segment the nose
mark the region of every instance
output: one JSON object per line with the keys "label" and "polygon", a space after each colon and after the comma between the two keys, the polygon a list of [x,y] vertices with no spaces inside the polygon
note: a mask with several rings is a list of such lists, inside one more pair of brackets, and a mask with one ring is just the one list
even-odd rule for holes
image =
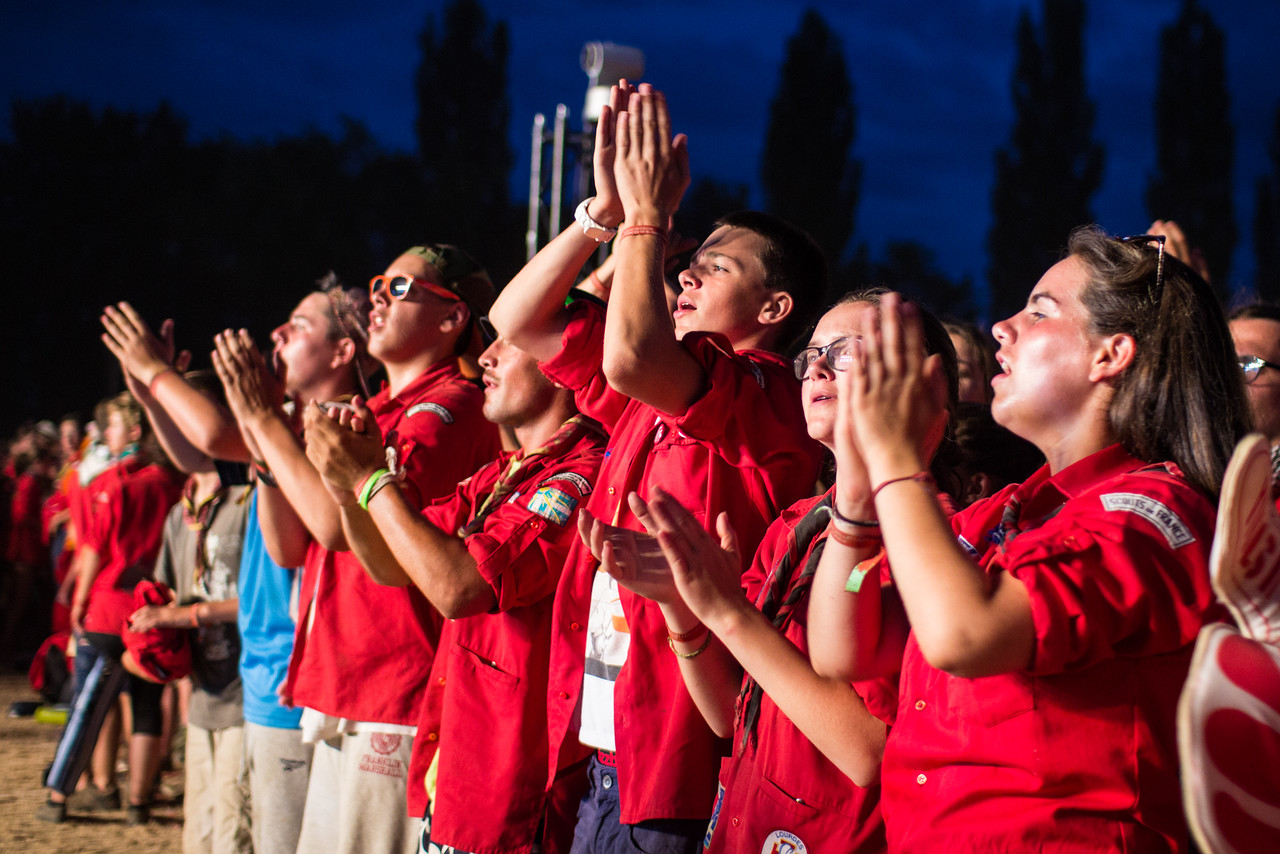
{"label": "nose", "polygon": [[372,306],[380,308],[386,307],[390,303],[387,298],[388,290],[384,281],[377,286],[371,288],[370,299]]}
{"label": "nose", "polygon": [[682,290],[692,289],[700,287],[700,283],[693,271],[693,266],[681,272],[678,277],[678,282]]}
{"label": "nose", "polygon": [[280,325],[270,333],[270,337],[274,344],[281,345],[286,342],[289,324],[285,323]]}
{"label": "nose", "polygon": [[995,323],[992,328],[992,336],[1001,344],[1005,344],[1012,340],[1013,334],[1013,329],[1012,322],[1016,315],[1005,320]]}
{"label": "nose", "polygon": [[484,350],[478,359],[480,366],[487,370],[491,370],[496,367],[498,360],[501,343],[501,339],[496,340]]}

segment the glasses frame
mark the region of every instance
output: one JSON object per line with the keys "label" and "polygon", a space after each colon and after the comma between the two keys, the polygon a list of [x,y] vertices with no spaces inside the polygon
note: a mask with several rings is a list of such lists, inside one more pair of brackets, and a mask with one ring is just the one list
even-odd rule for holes
{"label": "glasses frame", "polygon": [[[452,301],[461,301],[461,297],[442,286],[425,279],[419,277],[402,274],[391,276],[380,274],[371,279],[369,285],[370,298],[372,299],[385,287],[387,295],[392,298],[402,300],[406,298],[414,285],[418,285],[433,295]],[[401,293],[397,293],[392,283],[402,279],[410,282]]]}
{"label": "glasses frame", "polygon": [[1156,242],[1158,251],[1156,277],[1154,290],[1148,286],[1148,293],[1151,304],[1157,306],[1163,291],[1163,265],[1165,250],[1166,235],[1160,234],[1141,234],[1115,238],[1122,243],[1141,243]]}
{"label": "glasses frame", "polygon": [[[825,358],[832,370],[843,371],[848,367],[837,366],[834,359],[828,357],[828,351],[839,345],[850,345],[859,340],[859,336],[845,336],[836,339],[821,347],[807,347],[798,352],[792,361],[793,369],[797,379],[803,381],[809,367],[816,363],[820,359]],[[810,360],[801,362],[810,351],[816,355]],[[836,353],[838,358],[841,353]]]}
{"label": "glasses frame", "polygon": [[1251,355],[1239,355],[1237,359],[1245,384],[1252,384],[1257,378],[1263,368],[1269,368],[1280,370],[1280,365],[1257,356]]}

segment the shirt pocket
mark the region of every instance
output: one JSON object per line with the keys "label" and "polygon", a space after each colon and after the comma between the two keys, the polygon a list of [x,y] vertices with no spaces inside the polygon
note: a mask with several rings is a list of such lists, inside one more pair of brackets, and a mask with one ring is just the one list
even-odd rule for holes
{"label": "shirt pocket", "polygon": [[478,679],[492,687],[499,687],[508,692],[515,689],[521,681],[519,677],[500,668],[497,662],[484,654],[476,651],[456,641],[450,652],[454,657],[454,666],[464,668],[476,674]]}

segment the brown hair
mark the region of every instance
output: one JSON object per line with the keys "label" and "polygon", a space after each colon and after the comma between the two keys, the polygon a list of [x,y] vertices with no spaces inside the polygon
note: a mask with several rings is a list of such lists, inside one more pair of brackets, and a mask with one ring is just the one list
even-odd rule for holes
{"label": "brown hair", "polygon": [[1112,239],[1095,225],[1073,231],[1066,252],[1082,261],[1088,279],[1080,300],[1090,315],[1091,332],[1098,335],[1129,334],[1136,343],[1133,363],[1114,381],[1114,395],[1109,408],[1110,427],[1128,452],[1144,462],[1174,461],[1194,486],[1216,497],[1227,462],[1238,440],[1251,428],[1251,417],[1228,326],[1216,296],[1200,276],[1168,252],[1163,253],[1163,286],[1157,287],[1158,252],[1156,245]]}

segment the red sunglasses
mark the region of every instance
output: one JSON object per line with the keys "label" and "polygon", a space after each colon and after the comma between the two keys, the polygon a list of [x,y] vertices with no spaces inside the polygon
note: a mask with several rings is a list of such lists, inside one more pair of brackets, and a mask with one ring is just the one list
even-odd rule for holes
{"label": "red sunglasses", "polygon": [[385,288],[388,294],[395,299],[404,299],[414,283],[431,293],[442,298],[454,301],[461,300],[458,295],[441,286],[422,278],[400,274],[392,276],[378,275],[372,278],[369,286],[371,299]]}

